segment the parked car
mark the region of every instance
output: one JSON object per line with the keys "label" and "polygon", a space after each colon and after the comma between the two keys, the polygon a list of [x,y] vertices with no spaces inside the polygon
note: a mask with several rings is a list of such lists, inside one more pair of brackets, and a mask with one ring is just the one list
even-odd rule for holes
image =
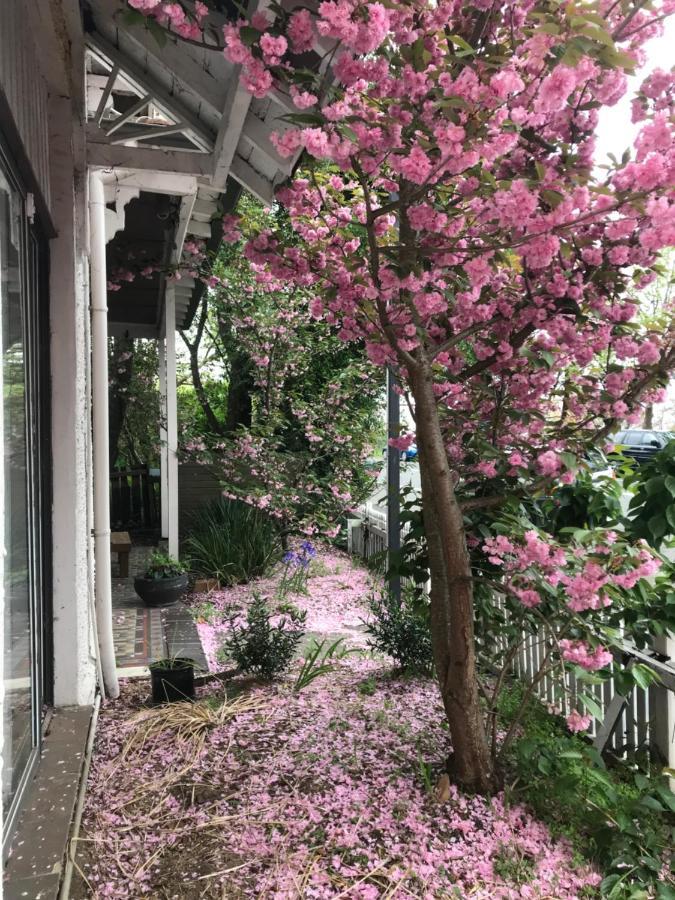
{"label": "parked car", "polygon": [[666,446],[675,436],[670,432],[650,430],[630,429],[621,431],[610,437],[610,441],[626,456],[640,462],[648,460]]}

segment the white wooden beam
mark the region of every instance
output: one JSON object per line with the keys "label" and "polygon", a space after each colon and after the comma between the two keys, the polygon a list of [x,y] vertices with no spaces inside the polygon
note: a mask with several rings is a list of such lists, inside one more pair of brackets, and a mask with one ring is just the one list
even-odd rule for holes
{"label": "white wooden beam", "polygon": [[196,189],[195,192],[188,195],[184,195],[181,202],[178,225],[176,231],[173,258],[172,262],[177,263],[180,259],[188,227],[192,214],[197,195]]}
{"label": "white wooden beam", "polygon": [[237,67],[236,73],[232,81],[226,102],[223,110],[214,150],[214,163],[212,184],[220,190],[224,190],[244,124],[252,99],[252,94],[240,84],[240,73],[241,67]]}
{"label": "white wooden beam", "polygon": [[117,138],[112,141],[113,144],[123,144],[132,141],[136,142],[141,141],[151,141],[157,139],[157,143],[155,146],[161,146],[161,139],[168,136],[185,132],[185,124],[179,123],[174,126],[156,126],[142,132]]}
{"label": "white wooden beam", "polygon": [[150,73],[146,72],[132,59],[126,56],[99,34],[95,33],[87,35],[87,41],[93,51],[96,51],[111,62],[118,65],[126,78],[132,82],[139,93],[149,93],[155,105],[173,119],[183,121],[208,151],[213,149],[213,136],[205,124],[175,97],[170,95],[161,84],[156,81]]}
{"label": "white wooden beam", "polygon": [[94,117],[96,124],[100,126],[105,110],[106,104],[114,86],[116,80],[119,73],[119,65],[113,65],[113,66],[107,80],[97,108]]}
{"label": "white wooden beam", "polygon": [[152,99],[152,94],[145,94],[124,113],[112,122],[104,131],[108,137],[129,121],[143,109],[148,106]]}
{"label": "white wooden beam", "polygon": [[178,537],[178,502],[177,407],[176,354],[176,337],[175,298],[173,285],[167,285],[165,296],[166,381],[166,420],[167,442],[167,488],[168,522],[168,550],[170,555],[177,557],[179,552]]}
{"label": "white wooden beam", "polygon": [[109,190],[110,202],[116,199],[122,194],[123,190],[134,189],[155,193],[159,193],[178,196],[195,195],[198,189],[198,184],[196,176],[173,174],[156,171],[139,170],[128,168],[116,167],[114,173],[106,172],[107,186]]}
{"label": "white wooden beam", "polygon": [[165,340],[162,336],[158,341],[158,365],[160,408],[159,436],[160,440],[160,499],[161,521],[161,537],[165,539],[169,537],[168,473],[167,421],[166,360],[166,347]]}
{"label": "white wooden beam", "polygon": [[222,54],[214,50],[201,50],[187,44],[181,40],[169,37],[164,45],[160,46],[149,28],[138,26],[127,28],[124,24],[119,0],[90,0],[94,12],[103,18],[114,22],[118,29],[124,33],[124,40],[153,58],[153,64],[169,75],[175,77],[188,89],[208,105],[212,113],[221,114],[225,96],[224,84],[227,78],[226,73],[231,67]]}
{"label": "white wooden beam", "polygon": [[168,150],[143,147],[129,147],[107,143],[102,132],[90,125],[87,129],[87,161],[89,166],[107,169],[118,167],[139,170],[148,170],[153,172],[183,174],[210,178],[213,166],[213,158],[211,154],[203,154],[186,151]]}
{"label": "white wooden beam", "polygon": [[229,174],[244,187],[264,203],[271,206],[274,202],[274,188],[272,183],[255,170],[246,162],[241,157],[236,156],[232,161]]}
{"label": "white wooden beam", "polygon": [[192,218],[187,225],[187,232],[198,237],[207,239],[211,237],[211,227],[210,223],[206,223]]}
{"label": "white wooden beam", "polygon": [[264,122],[253,113],[250,110],[245,121],[242,136],[261,152],[265,154],[284,174],[291,174],[293,166],[293,160],[281,156],[272,143],[270,139],[271,131]]}

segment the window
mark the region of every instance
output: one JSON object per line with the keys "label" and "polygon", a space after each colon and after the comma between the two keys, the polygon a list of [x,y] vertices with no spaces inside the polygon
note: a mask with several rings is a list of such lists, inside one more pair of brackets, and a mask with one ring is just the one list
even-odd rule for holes
{"label": "window", "polygon": [[40,396],[45,377],[48,384],[48,355],[43,352],[39,308],[41,295],[47,296],[39,277],[46,254],[37,229],[27,221],[24,195],[0,144],[0,342],[2,353],[0,369],[0,432],[3,450],[3,469],[0,484],[0,502],[4,559],[0,554],[0,571],[4,592],[4,679],[5,697],[2,723],[4,740],[2,778],[5,843],[10,833],[22,791],[31,774],[39,752],[44,691],[43,590],[43,549],[44,517],[49,506],[45,496],[44,468],[41,464],[45,414],[42,404],[49,399]]}

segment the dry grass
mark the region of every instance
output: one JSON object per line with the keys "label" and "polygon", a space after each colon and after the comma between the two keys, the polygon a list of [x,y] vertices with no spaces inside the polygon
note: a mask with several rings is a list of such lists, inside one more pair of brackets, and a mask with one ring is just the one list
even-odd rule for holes
{"label": "dry grass", "polygon": [[232,719],[244,713],[259,711],[263,706],[263,700],[242,696],[230,700],[226,697],[213,697],[195,702],[189,701],[166,704],[142,710],[129,719],[128,728],[131,732],[123,747],[120,759],[120,764],[128,755],[141,752],[147,743],[168,732],[172,732],[177,743],[183,744],[191,754],[198,754],[202,749],[208,732],[225,725]]}

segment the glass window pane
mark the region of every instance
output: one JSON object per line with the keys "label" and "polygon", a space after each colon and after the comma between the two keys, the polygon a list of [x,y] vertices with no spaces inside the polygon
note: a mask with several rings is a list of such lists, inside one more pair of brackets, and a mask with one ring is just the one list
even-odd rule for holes
{"label": "glass window pane", "polygon": [[34,736],[32,633],[28,487],[29,482],[26,416],[26,351],[22,265],[22,233],[24,221],[22,199],[0,169],[0,280],[2,365],[0,369],[2,396],[0,419],[3,446],[4,528],[5,557],[3,570],[4,590],[4,683],[5,687],[3,785],[4,803],[9,805],[33,750]]}

